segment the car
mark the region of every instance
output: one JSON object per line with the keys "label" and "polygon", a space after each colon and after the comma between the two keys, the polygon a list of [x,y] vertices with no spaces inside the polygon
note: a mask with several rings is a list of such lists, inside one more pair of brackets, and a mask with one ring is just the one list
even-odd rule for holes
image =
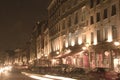
{"label": "car", "polygon": [[[69,75],[67,76],[75,79],[80,79],[83,78],[86,73],[85,69],[83,68],[72,68],[74,69],[71,69],[71,71],[67,73]],[[82,79],[82,80],[83,80],[84,79]]]}
{"label": "car", "polygon": [[94,68],[94,69],[89,71],[87,74],[89,78],[89,80],[120,80],[119,75],[120,74],[114,71],[109,68],[99,67],[98,67]]}

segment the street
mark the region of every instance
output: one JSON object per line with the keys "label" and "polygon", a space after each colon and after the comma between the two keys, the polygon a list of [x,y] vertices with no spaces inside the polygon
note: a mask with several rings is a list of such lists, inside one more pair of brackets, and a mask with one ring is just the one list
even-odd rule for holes
{"label": "street", "polygon": [[0,80],[36,80],[29,77],[22,74],[20,74],[22,73],[17,71],[15,72],[4,72],[0,74]]}
{"label": "street", "polygon": [[76,79],[66,78],[68,77],[56,76],[50,75],[44,74],[46,75],[36,74],[32,73],[22,72],[18,70],[15,70],[11,71],[4,71],[0,73],[0,80],[74,80]]}

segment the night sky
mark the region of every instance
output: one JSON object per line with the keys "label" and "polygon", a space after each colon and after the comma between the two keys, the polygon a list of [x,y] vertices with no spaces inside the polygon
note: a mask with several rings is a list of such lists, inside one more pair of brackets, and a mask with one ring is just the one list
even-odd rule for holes
{"label": "night sky", "polygon": [[51,0],[0,0],[0,51],[12,49],[20,48],[24,47],[25,43],[30,39],[30,36],[32,32],[32,30],[36,21],[39,20],[43,19],[47,17],[47,8],[50,1]]}

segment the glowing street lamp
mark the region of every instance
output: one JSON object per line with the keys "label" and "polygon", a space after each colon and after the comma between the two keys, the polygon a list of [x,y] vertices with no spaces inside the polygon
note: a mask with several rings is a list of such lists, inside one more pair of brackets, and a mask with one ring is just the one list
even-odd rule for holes
{"label": "glowing street lamp", "polygon": [[87,50],[87,47],[85,46],[81,48],[84,50]]}
{"label": "glowing street lamp", "polygon": [[56,54],[59,54],[59,51],[57,51]]}
{"label": "glowing street lamp", "polygon": [[116,41],[117,42],[114,42],[115,47],[116,46],[119,46],[120,44],[120,43]]}

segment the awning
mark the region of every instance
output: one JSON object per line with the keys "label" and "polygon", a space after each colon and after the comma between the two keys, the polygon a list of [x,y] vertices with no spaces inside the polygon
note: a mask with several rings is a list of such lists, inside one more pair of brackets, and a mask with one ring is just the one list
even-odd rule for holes
{"label": "awning", "polygon": [[58,58],[62,58],[73,55],[81,51],[82,51],[82,46],[84,45],[79,45],[75,46],[71,46],[66,49],[70,49],[72,51],[69,53],[65,53],[65,52],[55,57],[57,59]]}

